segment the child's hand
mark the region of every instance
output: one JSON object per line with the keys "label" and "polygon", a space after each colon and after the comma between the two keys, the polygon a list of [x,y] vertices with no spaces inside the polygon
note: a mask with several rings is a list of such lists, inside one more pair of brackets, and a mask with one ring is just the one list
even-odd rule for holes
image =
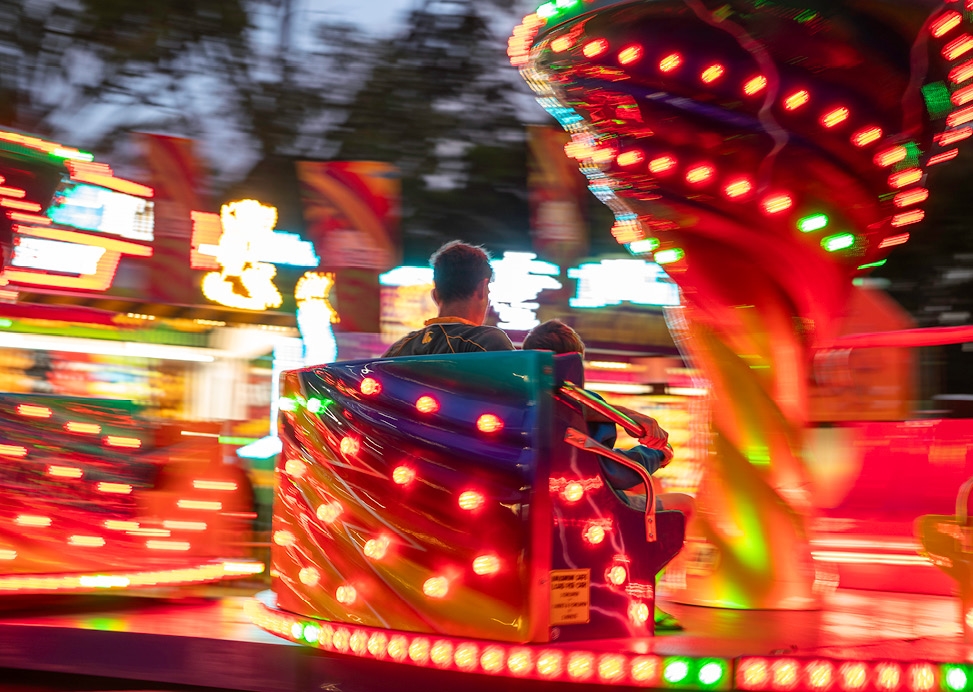
{"label": "child's hand", "polygon": [[656,419],[624,407],[616,406],[617,409],[632,419],[642,427],[643,433],[638,439],[639,443],[647,447],[662,451],[665,455],[661,466],[667,465],[673,456],[673,451],[668,442],[668,432],[661,427]]}

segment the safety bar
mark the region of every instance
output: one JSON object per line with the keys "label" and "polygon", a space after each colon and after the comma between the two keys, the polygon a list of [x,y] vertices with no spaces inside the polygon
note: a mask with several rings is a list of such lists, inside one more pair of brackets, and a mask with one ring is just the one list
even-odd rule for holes
{"label": "safety bar", "polygon": [[579,449],[592,452],[623,465],[639,474],[646,487],[646,501],[645,518],[646,542],[655,542],[657,538],[656,533],[656,516],[655,489],[650,475],[645,467],[620,453],[603,445],[594,439],[576,429],[569,427],[565,435],[565,442]]}
{"label": "safety bar", "polygon": [[607,418],[612,422],[621,426],[627,433],[636,438],[640,437],[646,433],[641,425],[629,417],[587,391],[569,382],[564,382],[560,388],[560,393],[566,397],[582,405],[588,407]]}

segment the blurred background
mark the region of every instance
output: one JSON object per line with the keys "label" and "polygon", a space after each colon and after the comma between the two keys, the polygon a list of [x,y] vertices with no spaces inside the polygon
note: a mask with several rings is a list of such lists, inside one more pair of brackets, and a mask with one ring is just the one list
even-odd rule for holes
{"label": "blurred background", "polygon": [[[588,384],[612,400],[654,415],[670,430],[679,461],[662,474],[667,489],[693,491],[699,478],[694,412],[706,390],[680,356],[666,327],[665,307],[678,305],[678,291],[644,249],[615,240],[612,213],[589,192],[584,178],[563,154],[569,139],[535,101],[506,56],[507,37],[537,0],[221,0],[134,2],[123,0],[1,0],[0,17],[0,159],[29,177],[55,176],[53,200],[33,224],[60,230],[59,247],[14,233],[13,270],[0,294],[0,392],[131,401],[147,421],[216,421],[226,462],[243,466],[255,487],[259,530],[269,529],[277,379],[281,370],[334,358],[371,358],[433,314],[427,258],[444,241],[459,239],[485,245],[496,259],[491,322],[509,330],[515,344],[536,321],[558,316],[576,328],[588,344]],[[842,333],[973,324],[973,240],[967,184],[973,153],[964,149],[952,165],[932,170],[926,220],[908,243],[859,285]],[[973,417],[972,343],[909,350],[886,348],[820,354],[813,396],[815,423],[902,420],[911,417]],[[227,276],[222,246],[235,231],[220,214],[224,206],[247,198],[277,212],[265,225],[236,231],[265,234],[261,261],[275,268],[267,299],[207,278]],[[115,265],[81,264],[79,247],[110,247],[90,238],[127,238]],[[91,171],[58,154],[65,146],[112,168]]]}

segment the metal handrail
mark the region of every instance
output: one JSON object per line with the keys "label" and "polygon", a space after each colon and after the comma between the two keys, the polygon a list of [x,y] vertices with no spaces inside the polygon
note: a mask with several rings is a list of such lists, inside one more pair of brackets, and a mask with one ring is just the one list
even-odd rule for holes
{"label": "metal handrail", "polygon": [[646,501],[645,518],[646,542],[655,542],[657,538],[656,533],[656,515],[655,490],[651,476],[644,466],[618,452],[605,446],[579,430],[569,427],[565,435],[565,442],[579,449],[592,452],[621,464],[639,474],[646,487]]}

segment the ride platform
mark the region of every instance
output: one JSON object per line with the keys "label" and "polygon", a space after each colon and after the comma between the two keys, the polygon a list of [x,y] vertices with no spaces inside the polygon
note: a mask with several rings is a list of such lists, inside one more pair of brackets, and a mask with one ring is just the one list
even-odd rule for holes
{"label": "ride platform", "polygon": [[[590,674],[574,681],[566,675],[552,680],[520,679],[504,670],[502,681],[493,673],[460,671],[454,661],[441,669],[431,660],[425,665],[377,660],[366,651],[341,653],[306,643],[303,647],[272,635],[251,623],[245,611],[254,598],[243,595],[199,595],[177,599],[159,598],[105,597],[58,601],[56,605],[19,604],[23,610],[0,613],[0,668],[55,672],[129,680],[265,692],[292,692],[307,690],[369,691],[374,690],[485,689],[581,689],[607,685],[624,688],[866,691],[930,692],[934,690],[967,690],[973,678],[966,663],[973,655],[973,648],[963,642],[958,599],[943,596],[838,589],[824,598],[823,608],[816,611],[744,611],[661,604],[681,620],[686,630],[643,639],[553,643],[532,650],[535,654],[563,652],[565,663],[572,652],[584,651],[592,655]],[[635,654],[658,662],[655,678],[635,681],[630,668],[624,677],[604,676],[606,657]],[[705,662],[723,664],[722,676],[699,680]],[[507,662],[513,660],[516,647],[507,647]]]}

